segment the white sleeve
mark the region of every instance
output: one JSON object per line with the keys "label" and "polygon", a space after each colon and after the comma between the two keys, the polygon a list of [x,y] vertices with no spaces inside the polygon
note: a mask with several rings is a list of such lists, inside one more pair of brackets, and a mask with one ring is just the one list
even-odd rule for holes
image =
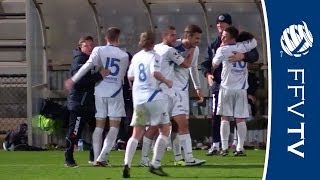
{"label": "white sleeve", "polygon": [[241,42],[238,42],[237,45],[239,45],[241,50],[245,51],[240,53],[243,53],[248,52],[255,48],[256,48],[257,44],[257,42],[255,38],[253,38],[253,39]]}
{"label": "white sleeve", "polygon": [[213,57],[212,62],[213,64],[220,65],[222,63],[223,59],[225,59],[223,52],[223,47],[219,47],[216,52],[215,56]]}
{"label": "white sleeve", "polygon": [[129,62],[129,56],[127,56],[129,55],[125,56],[121,59],[122,63],[122,67],[120,67],[121,69],[121,79],[124,80],[125,75],[128,68]]}
{"label": "white sleeve", "polygon": [[179,54],[175,48],[170,47],[168,51],[168,56],[170,60],[172,60],[175,64],[179,65],[183,63],[184,62],[184,58]]}
{"label": "white sleeve", "polygon": [[93,65],[98,66],[96,65],[100,66],[105,67],[105,65],[103,65],[100,57],[100,53],[102,53],[100,51],[102,47],[101,46],[99,47],[95,47],[92,52],[88,60],[89,63],[90,61]]}
{"label": "white sleeve", "polygon": [[150,72],[152,73],[157,72],[161,72],[161,62],[160,55],[159,55],[155,53],[155,54],[152,61],[151,60],[150,68]]}
{"label": "white sleeve", "polygon": [[194,51],[192,63],[190,68],[189,69],[191,77],[194,87],[196,90],[201,88],[201,85],[199,77],[198,65],[199,49],[197,46]]}

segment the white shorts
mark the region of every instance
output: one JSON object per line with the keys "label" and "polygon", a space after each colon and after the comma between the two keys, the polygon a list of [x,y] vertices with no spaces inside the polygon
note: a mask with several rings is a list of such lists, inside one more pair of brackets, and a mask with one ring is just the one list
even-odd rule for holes
{"label": "white shorts", "polygon": [[[188,117],[190,112],[189,97],[189,93],[186,89],[186,91],[176,90],[177,95],[181,102],[181,104],[184,110],[184,115],[185,113]],[[173,109],[172,112],[178,112],[182,110],[179,110],[182,108],[178,107],[178,109]],[[171,113],[173,114],[175,113]],[[176,115],[178,115],[177,113]]]}
{"label": "white shorts", "polygon": [[132,117],[131,126],[155,126],[161,124],[167,124],[170,122],[168,113],[167,112],[168,107],[167,100],[157,100],[149,102],[142,104],[136,105],[134,108],[133,116]]}
{"label": "white shorts", "polygon": [[176,116],[178,115],[185,114],[185,109],[182,104],[182,100],[180,96],[176,93],[173,94],[175,95],[167,95],[168,99],[168,110],[170,117]]}
{"label": "white shorts", "polygon": [[249,116],[248,102],[247,95],[247,90],[245,89],[231,90],[233,89],[225,89],[221,87],[219,93],[219,97],[217,111],[217,115],[230,116],[236,118],[248,118]]}
{"label": "white shorts", "polygon": [[95,96],[95,102],[96,112],[95,117],[97,118],[104,119],[109,116],[109,118],[115,118],[121,120],[121,117],[126,117],[124,101],[122,96],[117,97],[113,98],[105,97],[101,97]]}

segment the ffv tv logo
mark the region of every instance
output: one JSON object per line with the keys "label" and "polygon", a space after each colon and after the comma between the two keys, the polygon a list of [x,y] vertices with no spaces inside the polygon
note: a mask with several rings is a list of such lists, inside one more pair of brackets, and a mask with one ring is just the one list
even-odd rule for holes
{"label": "ffv tv logo", "polygon": [[309,30],[307,24],[303,21],[301,22],[304,24],[295,24],[291,25],[283,31],[280,41],[282,49],[290,56],[297,57],[308,54],[309,50],[313,45],[313,38],[312,34]]}

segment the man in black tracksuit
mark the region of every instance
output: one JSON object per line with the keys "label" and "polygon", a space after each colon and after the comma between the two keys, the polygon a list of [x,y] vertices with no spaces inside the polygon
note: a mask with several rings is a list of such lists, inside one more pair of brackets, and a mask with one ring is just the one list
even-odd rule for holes
{"label": "man in black tracksuit", "polygon": [[[213,42],[208,48],[208,54],[205,61],[201,65],[202,71],[204,75],[207,79],[212,92],[213,98],[213,103],[212,126],[212,135],[213,143],[211,147],[208,151],[206,155],[210,156],[219,154],[220,134],[220,128],[221,116],[217,115],[216,114],[218,101],[218,97],[221,79],[222,63],[213,73],[211,69],[212,67],[212,60],[216,51],[221,44],[221,34],[224,30],[226,28],[232,25],[232,19],[230,15],[226,13],[223,13],[218,16],[216,21],[217,27],[219,34]],[[236,52],[231,58],[230,56],[230,61],[237,61],[242,60],[249,63],[252,63],[258,60],[259,56],[257,49],[256,48],[244,54]]]}
{"label": "man in black tracksuit", "polygon": [[[65,163],[66,167],[76,167],[77,165],[73,157],[74,145],[76,145],[78,141],[81,136],[82,130],[86,122],[93,128],[95,127],[95,105],[94,90],[95,84],[99,81],[103,79],[104,73],[106,73],[104,69],[101,69],[100,72],[92,69],[76,83],[74,84],[73,89],[69,93],[67,97],[68,109],[70,112],[68,131],[66,137]],[[70,72],[70,78],[74,75],[88,59],[94,47],[93,43],[93,39],[90,35],[85,37],[81,37],[79,41],[79,47],[73,51],[73,61],[71,65]]]}

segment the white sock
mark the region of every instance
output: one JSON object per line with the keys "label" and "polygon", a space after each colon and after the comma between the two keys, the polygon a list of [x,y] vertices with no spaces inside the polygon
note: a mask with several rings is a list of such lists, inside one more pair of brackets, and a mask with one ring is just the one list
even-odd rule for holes
{"label": "white sock", "polygon": [[154,149],[153,157],[151,163],[155,168],[157,168],[161,166],[161,163],[160,163],[165,151],[167,145],[168,139],[168,137],[161,134],[160,134],[157,139],[155,144]]}
{"label": "white sock", "polygon": [[246,138],[247,131],[247,127],[245,122],[239,122],[241,123],[237,123],[237,126],[238,130],[237,128],[238,140],[237,149],[235,150],[239,151],[243,151],[244,149],[244,142]]}
{"label": "white sock", "polygon": [[156,139],[158,136],[158,135],[152,139],[151,144],[151,148],[153,149],[155,145],[156,141]]}
{"label": "white sock", "polygon": [[238,142],[238,136],[237,129],[235,126],[234,131],[234,137],[232,145],[233,145],[237,146]]}
{"label": "white sock", "polygon": [[168,137],[167,146],[165,147],[172,149],[171,136],[171,130]]}
{"label": "white sock", "polygon": [[152,140],[148,138],[145,136],[143,137],[143,141],[141,153],[141,158],[148,158],[149,152],[152,144]]}
{"label": "white sock", "polygon": [[92,140],[94,155],[94,161],[96,162],[97,159],[101,151],[102,141],[102,137],[103,129],[99,127],[96,127],[94,131],[92,136]]}
{"label": "white sock", "polygon": [[138,140],[131,137],[128,141],[126,148],[124,161],[124,165],[129,165],[127,166],[131,167],[132,160],[136,150],[138,144]]}
{"label": "white sock", "polygon": [[213,148],[217,150],[219,150],[220,146],[220,142],[214,142],[213,144]]}
{"label": "white sock", "polygon": [[101,152],[97,159],[97,161],[106,161],[106,154],[109,154],[111,150],[115,143],[119,130],[119,128],[112,127],[111,126],[107,135],[104,140],[103,147]]}
{"label": "white sock", "polygon": [[210,148],[210,150],[215,150],[213,149],[218,150],[219,150],[220,146],[220,142],[213,142]]}
{"label": "white sock", "polygon": [[179,135],[181,146],[183,149],[185,159],[187,162],[192,160],[191,159],[193,158],[192,151],[192,144],[190,134],[182,134],[184,135]]}
{"label": "white sock", "polygon": [[175,160],[178,161],[184,158],[182,158],[181,150],[181,146],[179,137],[178,133],[172,132],[171,134],[172,148]]}
{"label": "white sock", "polygon": [[228,148],[228,143],[230,131],[230,122],[228,121],[221,121],[220,134],[221,138],[222,150],[227,150]]}

